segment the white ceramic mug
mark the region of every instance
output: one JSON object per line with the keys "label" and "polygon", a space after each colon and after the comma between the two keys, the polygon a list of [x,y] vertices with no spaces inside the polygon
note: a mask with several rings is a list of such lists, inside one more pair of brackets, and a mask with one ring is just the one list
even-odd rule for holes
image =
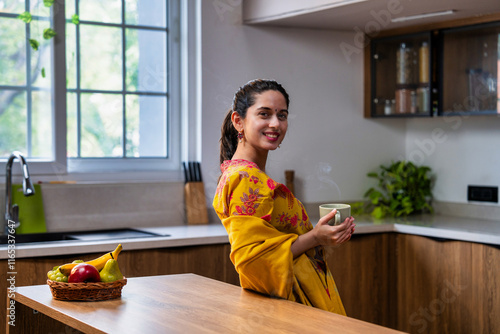
{"label": "white ceramic mug", "polygon": [[330,219],[328,223],[330,225],[338,225],[342,223],[345,219],[351,216],[351,206],[347,204],[323,204],[319,206],[319,208],[320,218],[326,215],[332,211],[334,209],[338,210],[337,211],[334,218]]}

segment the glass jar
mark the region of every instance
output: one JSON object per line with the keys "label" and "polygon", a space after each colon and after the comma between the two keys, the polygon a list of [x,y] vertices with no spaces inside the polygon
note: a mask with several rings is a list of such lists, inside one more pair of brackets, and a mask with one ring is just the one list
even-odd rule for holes
{"label": "glass jar", "polygon": [[396,79],[397,84],[412,84],[412,72],[413,58],[412,56],[413,52],[412,48],[405,43],[401,43],[399,48],[397,51],[396,59],[397,77],[397,81]]}
{"label": "glass jar", "polygon": [[418,111],[421,113],[429,113],[430,111],[430,91],[429,87],[425,86],[420,86],[422,87],[417,88],[417,99]]}
{"label": "glass jar", "polygon": [[412,90],[408,88],[404,88],[396,90],[396,104],[395,108],[397,114],[401,114],[410,113],[411,109],[411,92]]}
{"label": "glass jar", "polygon": [[419,49],[419,81],[421,84],[425,84],[429,83],[429,74],[430,70],[429,65],[429,47],[427,42],[423,42],[420,48]]}
{"label": "glass jar", "polygon": [[391,115],[392,113],[392,105],[390,100],[388,98],[385,102],[384,110],[384,114],[387,115]]}

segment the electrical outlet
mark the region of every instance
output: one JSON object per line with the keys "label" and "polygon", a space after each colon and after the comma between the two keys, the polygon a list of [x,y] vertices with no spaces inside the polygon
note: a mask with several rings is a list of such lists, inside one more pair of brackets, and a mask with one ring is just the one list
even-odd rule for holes
{"label": "electrical outlet", "polygon": [[475,186],[469,185],[468,188],[468,201],[476,201],[489,202],[498,203],[498,187],[492,186]]}

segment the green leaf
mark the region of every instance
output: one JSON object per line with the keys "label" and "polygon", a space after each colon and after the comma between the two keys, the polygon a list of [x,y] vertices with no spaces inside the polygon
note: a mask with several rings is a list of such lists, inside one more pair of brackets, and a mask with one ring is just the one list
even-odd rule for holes
{"label": "green leaf", "polygon": [[372,192],[376,190],[373,188],[369,188],[371,189],[368,189],[365,193],[363,197],[369,197]]}
{"label": "green leaf", "polygon": [[383,195],[378,191],[375,190],[370,193],[369,198],[373,200],[376,199],[378,200]]}
{"label": "green leaf", "polygon": [[384,209],[383,211],[382,207],[377,207],[373,210],[372,215],[372,216],[379,219],[384,217],[385,216],[384,213]]}
{"label": "green leaf", "polygon": [[44,79],[46,76],[45,72],[45,68],[43,67],[41,70],[41,74]]}
{"label": "green leaf", "polygon": [[32,48],[36,51],[38,50],[39,46],[39,42],[37,40],[33,39],[29,39],[29,42]]}
{"label": "green leaf", "polygon": [[43,33],[43,38],[47,40],[54,37],[57,33],[51,28],[46,28]]}
{"label": "green leaf", "polygon": [[71,20],[73,24],[78,25],[79,23],[79,15],[75,14],[73,14]]}
{"label": "green leaf", "polygon": [[378,178],[378,174],[374,172],[371,172],[366,175],[369,177],[374,178]]}
{"label": "green leaf", "polygon": [[54,4],[55,0],[43,0],[44,6],[46,7],[50,7]]}
{"label": "green leaf", "polygon": [[32,16],[29,12],[25,11],[25,12],[19,15],[18,18],[22,20],[22,21],[26,23],[30,23],[32,20]]}

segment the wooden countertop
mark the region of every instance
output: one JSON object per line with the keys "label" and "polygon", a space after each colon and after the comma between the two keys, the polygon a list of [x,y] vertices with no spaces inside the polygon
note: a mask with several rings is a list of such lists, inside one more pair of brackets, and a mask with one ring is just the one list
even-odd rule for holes
{"label": "wooden countertop", "polygon": [[[236,286],[193,274],[155,276],[131,278],[123,289],[121,299],[96,302],[71,302],[54,300],[47,285],[19,287],[16,292],[16,302],[24,305],[85,333],[272,333],[283,332],[308,333],[401,333],[394,330],[347,317],[342,316],[289,301],[271,298],[248,291]],[[15,327],[7,326],[13,332]]]}

